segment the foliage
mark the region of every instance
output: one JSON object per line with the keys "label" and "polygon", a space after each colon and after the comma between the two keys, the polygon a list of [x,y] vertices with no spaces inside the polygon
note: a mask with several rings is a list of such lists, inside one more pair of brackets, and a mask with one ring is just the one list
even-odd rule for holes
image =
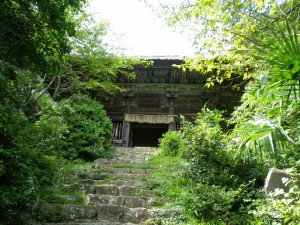
{"label": "foliage", "polygon": [[184,148],[184,143],[180,133],[175,131],[170,131],[166,133],[165,133],[159,141],[159,147],[161,150],[163,155],[168,156],[176,156],[182,152],[183,152]]}
{"label": "foliage", "polygon": [[71,19],[82,7],[84,0],[60,1],[55,1],[47,0],[43,1],[23,0],[10,0],[6,1],[1,1],[0,6],[2,10],[0,17],[0,59],[18,67],[38,71],[52,73],[57,70],[64,58],[65,54],[70,51],[70,47],[68,37],[74,35],[75,31],[75,21]]}
{"label": "foliage", "polygon": [[184,174],[185,178],[190,180],[188,191],[182,199],[185,209],[190,215],[199,221],[203,218],[205,222],[217,223],[222,222],[237,224],[241,223],[241,219],[252,221],[253,217],[248,215],[248,210],[251,209],[251,202],[256,198],[260,197],[259,191],[256,189],[262,186],[266,170],[264,166],[258,163],[254,160],[247,162],[238,157],[235,158],[231,150],[232,146],[227,136],[223,131],[220,125],[223,119],[222,112],[203,108],[196,118],[195,125],[183,119],[181,130],[183,137],[188,144],[184,156],[187,161],[187,168]]}
{"label": "foliage", "polygon": [[237,55],[233,56],[229,56],[223,57],[224,56],[212,57],[206,57],[202,55],[198,55],[190,59],[185,59],[183,64],[179,65],[173,65],[184,70],[196,71],[200,73],[199,76],[206,76],[206,82],[204,86],[207,88],[211,88],[216,84],[221,84],[225,86],[234,90],[240,90],[248,83],[254,69],[255,69],[251,62],[251,59],[240,59]]}
{"label": "foliage", "polygon": [[54,102],[49,96],[44,96],[40,98],[39,103],[40,110],[39,115],[39,120],[35,121],[35,126],[38,131],[37,135],[41,141],[37,143],[38,147],[46,154],[56,156],[61,156],[70,159],[82,158],[86,160],[91,160],[100,157],[108,157],[112,156],[113,152],[111,141],[111,130],[112,125],[110,120],[107,116],[101,104],[85,95],[77,94],[58,102]]}
{"label": "foliage", "polygon": [[284,24],[277,23],[269,27],[269,32],[263,33],[262,38],[259,43],[254,45],[255,50],[254,57],[268,64],[269,68],[268,76],[273,79],[272,82],[274,83],[280,81],[285,83],[289,80],[295,81],[300,80],[300,67],[299,63],[300,59],[300,41],[298,35],[298,30],[296,26],[292,26],[289,20],[286,20]]}
{"label": "foliage", "polygon": [[41,155],[34,149],[32,149],[27,146],[21,145],[10,149],[1,147],[0,151],[1,161],[1,182],[0,186],[1,200],[0,212],[1,216],[0,223],[7,224],[12,221],[19,219],[23,211],[28,205],[37,203],[40,195],[51,185],[55,176],[56,168],[55,158]]}
{"label": "foliage", "polygon": [[[57,182],[62,155],[69,158],[81,157],[89,160],[95,157],[112,155],[110,140],[111,134],[111,123],[104,112],[101,105],[85,96],[63,100],[64,98],[81,91],[92,96],[101,96],[105,93],[114,93],[119,90],[113,83],[118,73],[129,69],[138,60],[132,59],[128,60],[123,57],[117,57],[107,51],[104,43],[99,41],[105,33],[106,25],[87,26],[77,17],[86,0],[57,1],[7,0],[0,3],[2,12],[0,16],[0,137],[0,224],[24,224],[26,220],[23,215],[27,208],[35,205],[46,199],[51,195],[53,183]],[[59,97],[59,93],[65,93],[63,89],[69,86],[72,91]],[[58,96],[61,101],[57,102],[52,101]],[[78,192],[78,200],[83,196]],[[52,218],[59,217],[55,212]],[[77,100],[83,104],[74,104]]]}
{"label": "foliage", "polygon": [[[20,0],[10,0],[0,2],[2,11],[0,18],[0,111],[0,137],[1,141],[0,148],[0,224],[23,224],[22,217],[27,207],[37,204],[44,198],[50,187],[54,182],[57,174],[59,157],[66,140],[64,139],[68,126],[62,114],[60,103],[53,102],[47,94],[47,89],[56,81],[54,76],[61,72],[66,62],[66,56],[71,50],[70,37],[75,35],[77,22],[74,18],[85,1],[42,1]],[[101,117],[106,118],[102,112]],[[100,142],[104,145],[104,141]]]}
{"label": "foliage", "polygon": [[[238,107],[230,121],[235,127],[231,135],[233,148],[236,150],[237,157],[242,157],[246,160],[255,161],[260,161],[270,166],[292,166],[299,154],[299,135],[292,131],[299,129],[299,116],[297,112],[299,111],[299,81],[298,77],[299,71],[299,36],[297,35],[299,27],[293,19],[298,19],[297,15],[300,4],[292,6],[292,10],[282,17],[277,17],[269,24],[265,27],[263,31],[254,35],[247,33],[247,46],[241,51],[235,51],[233,56],[227,56],[222,61],[222,57],[205,58],[202,56],[187,60],[181,67],[184,69],[196,70],[207,76],[206,87],[210,87],[217,83],[232,84],[231,80],[235,80],[244,76],[245,82],[239,82],[238,85],[240,89],[244,87],[244,83],[248,82],[247,78],[253,78],[246,88],[246,92],[242,100],[242,105]],[[280,6],[274,6],[274,14],[283,7],[287,9],[289,5],[283,2]],[[262,4],[262,9],[261,13],[268,13],[269,8],[264,8]],[[243,7],[248,8],[246,1]],[[261,24],[254,24],[260,27]],[[228,5],[233,4],[228,1]],[[239,53],[243,53],[243,58]],[[271,1],[269,6],[272,7]],[[293,115],[292,117],[286,115]]]}
{"label": "foliage", "polygon": [[[144,224],[201,224],[205,225],[214,224],[260,224],[252,215],[248,215],[248,211],[254,208],[250,205],[254,198],[260,197],[260,193],[256,188],[257,184],[255,180],[248,182],[249,176],[247,176],[245,171],[249,171],[251,167],[247,167],[244,172],[241,176],[246,175],[246,183],[242,183],[224,186],[212,185],[208,183],[194,181],[186,171],[189,167],[190,162],[187,154],[183,158],[178,156],[176,157],[165,156],[161,153],[150,158],[146,165],[156,168],[151,177],[151,181],[152,185],[146,188],[159,191],[163,197],[171,197],[175,201],[171,203],[172,207],[177,206],[181,211],[180,216],[176,216],[166,219],[157,218]],[[236,174],[229,174],[222,179],[229,179]],[[243,168],[243,165],[235,170],[237,171]]]}
{"label": "foliage", "polygon": [[188,157],[189,163],[188,176],[200,182],[219,183],[218,176],[223,181],[232,182],[224,178],[228,176],[228,167],[230,167],[230,160],[225,150],[225,135],[222,131],[219,123],[222,119],[221,112],[216,110],[212,111],[206,108],[203,108],[201,113],[199,113],[197,117],[194,126],[185,121],[183,125],[183,136],[186,137],[188,144],[186,155]]}
{"label": "foliage", "polygon": [[72,53],[66,56],[66,62],[57,76],[53,78],[48,78],[46,83],[51,84],[48,89],[51,95],[55,99],[60,99],[65,98],[79,92],[83,93],[98,99],[102,98],[107,98],[119,92],[124,91],[114,83],[120,74],[130,78],[134,78],[133,66],[139,64],[146,65],[150,62],[126,57],[120,53],[116,54],[117,46],[108,46],[103,40],[108,28],[108,25],[105,21],[100,23],[96,22],[90,14],[82,13],[76,20],[76,33],[75,37],[71,39],[70,44],[72,48]]}
{"label": "foliage", "polygon": [[251,212],[262,221],[266,224],[299,224],[300,209],[299,198],[300,197],[299,182],[297,177],[291,177],[286,183],[286,185],[289,185],[289,192],[286,192],[282,189],[277,189],[273,192],[267,194],[266,199],[257,200],[256,204],[258,205],[256,209]]}
{"label": "foliage", "polygon": [[63,145],[64,150],[61,154],[67,158],[75,159],[79,157],[89,161],[100,157],[108,157],[112,155],[113,149],[111,142],[112,134],[111,135],[112,123],[100,103],[82,94],[76,94],[60,102],[61,112],[68,128],[68,132],[64,135],[65,141]]}
{"label": "foliage", "polygon": [[65,141],[65,135],[68,131],[68,126],[64,117],[61,107],[59,103],[52,100],[52,98],[48,95],[44,95],[39,99],[38,104],[40,110],[38,114],[38,120],[34,124],[37,131],[37,135],[41,141],[38,143],[38,148],[46,154],[51,155],[61,155],[63,150],[63,146]]}
{"label": "foliage", "polygon": [[[243,156],[245,160],[251,161],[255,159],[260,161],[265,164],[277,166],[281,165],[282,166],[292,161],[292,158],[296,159],[298,154],[296,148],[295,144],[291,138],[287,134],[285,130],[279,125],[269,123],[269,121],[250,121],[247,123],[240,123],[238,127],[233,130],[233,136],[235,136],[235,141],[239,142],[240,145],[236,153]],[[294,150],[294,157],[292,157],[292,153]]]}
{"label": "foliage", "polygon": [[[195,33],[195,45],[199,48],[200,56],[188,60],[179,68],[198,71],[207,77],[206,87],[210,87],[217,83],[231,84],[235,78],[240,79],[240,90],[244,87],[243,77],[247,82],[252,79],[247,85],[241,104],[235,111],[229,122],[233,127],[229,136],[223,133],[219,126],[219,120],[210,120],[214,117],[212,112],[201,113],[197,118],[195,125],[184,121],[181,131],[188,144],[186,155],[188,166],[187,177],[192,179],[191,186],[186,207],[193,214],[197,216],[198,220],[203,216],[205,220],[215,219],[219,217],[231,224],[245,224],[237,217],[242,217],[258,202],[251,206],[250,202],[259,197],[259,189],[262,185],[267,167],[289,167],[296,164],[299,157],[299,81],[300,67],[299,25],[300,5],[298,1],[272,1],[248,0],[244,1],[202,0],[184,0],[179,4],[171,3],[163,8],[165,14],[168,18],[170,24],[182,25]],[[256,224],[277,223],[290,223],[297,215],[297,204],[293,205],[289,204],[291,200],[271,198],[263,205],[257,215],[261,215]],[[274,220],[274,213],[281,218]],[[275,207],[280,208],[283,214],[279,213]],[[245,186],[251,179],[254,183]],[[237,196],[238,190],[244,190]]]}
{"label": "foliage", "polygon": [[262,63],[267,71],[262,77],[259,85],[250,86],[249,91],[245,94],[242,105],[236,111],[232,120],[236,125],[236,129],[233,130],[233,134],[241,146],[240,150],[244,151],[243,153],[247,159],[259,156],[263,162],[273,166],[292,166],[299,154],[299,143],[298,145],[299,135],[294,132],[289,132],[299,128],[299,116],[297,112],[299,111],[299,96],[298,65],[300,53],[299,50],[299,37],[297,36],[298,30],[297,26],[292,26],[290,21],[286,20],[285,23],[277,23],[269,26],[269,31],[261,35],[263,39],[254,41],[252,55]]}
{"label": "foliage", "polygon": [[[183,118],[180,129],[172,138],[177,138],[179,142],[185,143],[184,153],[176,157],[165,156],[163,152],[159,155],[149,159],[148,164],[157,168],[153,174],[152,180],[154,189],[160,190],[163,196],[169,196],[176,199],[172,206],[177,205],[181,210],[181,215],[178,219],[176,216],[169,220],[157,220],[152,223],[157,224],[260,224],[260,222],[251,215],[248,214],[249,210],[253,209],[252,203],[254,199],[261,198],[259,189],[263,184],[266,168],[254,161],[246,162],[239,158],[234,158],[230,150],[231,146],[226,135],[222,130],[220,123],[223,119],[222,112],[203,108],[196,118],[195,125],[187,121]],[[165,140],[169,141],[170,137]]]}
{"label": "foliage", "polygon": [[146,163],[147,167],[156,168],[154,172],[151,177],[152,187],[148,187],[151,189],[157,189],[161,191],[161,196],[166,197],[171,197],[175,199],[178,199],[184,194],[182,193],[186,191],[185,188],[190,181],[183,176],[186,166],[186,161],[179,156],[174,157],[172,156],[166,156],[160,153],[151,157]]}
{"label": "foliage", "polygon": [[160,15],[166,19],[169,25],[174,26],[178,29],[189,32],[194,35],[194,41],[200,52],[205,54],[208,52],[219,55],[223,55],[235,48],[236,49],[246,49],[249,42],[249,38],[257,36],[269,28],[269,26],[285,17],[287,17],[296,24],[299,19],[299,5],[298,1],[289,1],[287,0],[278,2],[274,0],[265,1],[259,0],[234,1],[218,0],[183,0],[178,3],[173,3],[163,4],[162,2],[156,10],[160,9]]}
{"label": "foliage", "polygon": [[226,224],[248,224],[248,221],[253,221],[253,216],[249,216],[248,213],[249,202],[248,201],[252,202],[253,196],[257,196],[256,190],[252,188],[249,191],[249,187],[254,183],[250,182],[246,185],[242,184],[239,188],[235,189],[229,189],[229,190],[224,187],[212,185],[201,183],[195,184],[189,193],[184,200],[186,209],[189,213],[199,220],[202,218],[204,218],[206,222],[213,222],[218,223],[223,222]]}
{"label": "foliage", "polygon": [[[28,107],[28,88],[30,91],[31,73],[15,67],[7,63],[0,61],[0,77],[1,81],[0,102],[0,137],[1,141],[0,148],[0,181],[0,223],[7,224],[13,221],[19,221],[26,206],[38,202],[40,196],[43,191],[48,189],[49,185],[53,182],[54,175],[56,172],[56,157],[44,152],[36,145],[42,141],[38,135],[38,131],[33,124],[35,107]],[[14,75],[14,83],[9,79]]]}

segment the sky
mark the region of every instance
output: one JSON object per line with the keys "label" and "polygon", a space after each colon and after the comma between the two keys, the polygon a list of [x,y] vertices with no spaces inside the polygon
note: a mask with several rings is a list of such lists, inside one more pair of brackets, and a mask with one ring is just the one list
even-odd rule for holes
{"label": "sky", "polygon": [[124,54],[131,56],[180,56],[180,57],[193,55],[194,50],[192,46],[192,42],[186,34],[181,34],[178,32],[174,32],[172,28],[168,27],[163,19],[158,17],[151,9],[146,7],[143,2],[136,0],[91,0],[89,10],[98,21],[105,19],[110,23],[110,27],[118,36],[118,38],[111,34],[107,36],[106,41],[112,44],[116,43],[127,49]]}

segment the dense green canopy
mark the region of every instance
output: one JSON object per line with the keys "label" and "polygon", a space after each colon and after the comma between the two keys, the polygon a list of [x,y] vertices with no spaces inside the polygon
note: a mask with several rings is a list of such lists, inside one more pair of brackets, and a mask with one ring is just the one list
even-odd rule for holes
{"label": "dense green canopy", "polygon": [[1,9],[0,22],[0,59],[19,67],[37,71],[48,72],[52,70],[57,70],[57,67],[63,59],[65,54],[70,52],[70,47],[68,37],[75,35],[75,24],[72,16],[76,14],[82,9],[85,0],[71,0],[55,1],[47,0],[43,1],[23,0],[9,0],[7,1],[1,1],[0,5]]}

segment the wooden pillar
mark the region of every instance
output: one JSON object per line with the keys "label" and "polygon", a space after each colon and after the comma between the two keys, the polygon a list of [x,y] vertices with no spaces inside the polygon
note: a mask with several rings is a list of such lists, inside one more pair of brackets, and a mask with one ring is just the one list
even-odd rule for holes
{"label": "wooden pillar", "polygon": [[176,125],[174,121],[172,124],[171,122],[168,126],[168,130],[170,131],[172,131],[176,130]]}
{"label": "wooden pillar", "polygon": [[[129,147],[129,145],[130,139],[129,141],[130,135],[130,130],[131,126],[130,122],[128,122],[124,120],[123,123],[122,141],[122,146],[125,147]],[[125,96],[125,113],[130,113],[131,109],[130,108],[130,98],[129,96]]]}
{"label": "wooden pillar", "polygon": [[[171,98],[168,98],[169,108],[169,110],[168,114],[170,115],[174,115],[174,101],[173,97],[169,97]],[[176,130],[176,125],[175,121],[173,122],[168,125],[168,130],[172,131]]]}
{"label": "wooden pillar", "polygon": [[129,143],[130,127],[130,123],[126,121],[123,121],[123,126],[122,141],[122,146],[125,147],[129,147]]}

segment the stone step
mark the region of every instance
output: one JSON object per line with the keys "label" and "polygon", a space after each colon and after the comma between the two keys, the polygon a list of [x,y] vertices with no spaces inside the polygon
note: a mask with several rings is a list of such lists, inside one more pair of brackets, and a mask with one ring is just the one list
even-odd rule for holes
{"label": "stone step", "polygon": [[83,190],[86,194],[86,200],[84,205],[68,204],[45,204],[40,207],[40,211],[55,209],[57,212],[57,209],[65,215],[65,221],[58,223],[46,223],[46,225],[135,225],[140,224],[152,217],[170,217],[175,214],[178,214],[179,210],[146,209],[146,207],[161,206],[170,201],[164,197],[162,192],[152,190],[146,190],[154,188],[149,179],[154,168],[148,168],[146,163],[150,156],[156,153],[156,149],[146,148],[117,148],[116,158],[112,159],[99,159],[95,160],[93,168],[85,171],[77,172],[70,177],[70,184],[76,178],[77,184],[71,184],[64,185],[64,188],[72,190]]}
{"label": "stone step", "polygon": [[125,206],[129,208],[147,207],[150,206],[158,205],[159,201],[156,198],[152,197],[145,197],[127,196],[123,196],[105,195],[101,195],[89,194],[88,196],[89,200],[89,204],[94,205],[106,204],[115,205]]}
{"label": "stone step", "polygon": [[119,196],[121,195],[126,196],[130,196],[135,194],[136,190],[136,186],[127,186],[125,185],[121,186],[108,184],[96,185],[84,184],[80,184],[76,183],[78,184],[65,185],[64,187],[65,189],[76,190],[82,190],[86,192],[88,194],[93,194],[110,195],[114,195]]}
{"label": "stone step", "polygon": [[82,183],[86,182],[91,184],[91,180],[105,180],[113,178],[117,178],[136,179],[134,180],[139,179],[148,178],[152,171],[150,170],[137,169],[117,168],[106,168],[108,169],[104,172],[100,174],[95,174],[91,172],[82,172],[75,175],[79,180],[84,180],[80,182]]}
{"label": "stone step", "polygon": [[124,196],[104,195],[89,194],[88,197],[89,204],[95,205],[106,204],[125,206],[129,208],[147,207],[154,206],[160,206],[167,202],[167,199],[151,197]]}
{"label": "stone step", "polygon": [[136,180],[147,181],[149,178],[150,177],[149,174],[141,174],[125,173],[104,173],[105,177],[107,177],[106,179],[110,180],[121,179],[132,180]]}
{"label": "stone step", "polygon": [[96,220],[98,221],[90,220],[91,221],[84,220],[83,222],[79,221],[75,222],[71,222],[57,223],[46,223],[43,225],[137,225],[139,224],[128,223],[124,223],[116,222],[105,220]]}
{"label": "stone step", "polygon": [[175,210],[158,210],[160,209],[150,210],[142,207],[136,208],[130,208],[123,206],[114,205],[106,204],[96,206],[86,205],[80,205],[64,204],[62,205],[46,204],[40,206],[40,210],[41,214],[44,210],[58,209],[58,207],[65,216],[66,221],[86,220],[99,220],[101,221],[106,220],[115,222],[128,223],[139,223],[146,220],[151,217],[156,216],[165,217],[169,217],[173,215],[179,211]]}
{"label": "stone step", "polygon": [[150,155],[144,154],[140,155],[142,154],[129,153],[125,153],[125,154],[117,156],[113,159],[109,159],[111,160],[126,159],[131,159],[133,160],[138,159],[136,160],[142,159],[146,160],[150,157],[152,156]]}
{"label": "stone step", "polygon": [[156,148],[152,148],[138,147],[130,148],[122,147],[118,147],[116,148],[117,152],[117,153],[121,153],[121,154],[125,152],[128,152],[140,154],[146,154],[144,153],[154,154],[158,151],[157,150]]}
{"label": "stone step", "polygon": [[148,175],[152,173],[153,169],[146,169],[130,168],[123,168],[107,167],[105,168],[105,167],[103,168],[104,172],[106,172],[106,175],[108,175],[107,173],[113,173],[117,174],[121,173],[134,174],[140,174],[144,175],[144,174]]}
{"label": "stone step", "polygon": [[106,165],[112,166],[112,168],[114,164],[134,164],[132,165],[140,164],[144,164],[146,162],[145,158],[129,158],[123,157],[121,158],[116,158],[109,160],[103,159],[99,159],[95,160],[95,168],[102,168],[106,166],[107,167]]}
{"label": "stone step", "polygon": [[92,183],[95,185],[111,184],[121,186],[137,186],[135,187],[144,186],[149,186],[150,184],[151,183],[147,181],[133,180],[127,180],[119,179],[116,179],[112,180],[96,180]]}
{"label": "stone step", "polygon": [[95,173],[92,171],[81,171],[83,172],[78,172],[73,175],[75,176],[79,179],[88,180],[103,180],[108,178],[108,175],[102,172]]}
{"label": "stone step", "polygon": [[125,196],[131,196],[135,195],[136,191],[136,187],[134,186],[126,186],[108,185],[100,185],[94,187],[94,193],[100,195],[108,195]]}
{"label": "stone step", "polygon": [[78,184],[65,185],[64,187],[65,189],[76,190],[80,190],[84,191],[88,194],[108,195],[123,196],[138,196],[149,197],[162,196],[162,193],[156,190],[148,190],[140,187],[147,187],[144,185],[139,186],[133,185],[125,185],[105,184],[98,185],[84,184],[80,184],[76,183]]}

